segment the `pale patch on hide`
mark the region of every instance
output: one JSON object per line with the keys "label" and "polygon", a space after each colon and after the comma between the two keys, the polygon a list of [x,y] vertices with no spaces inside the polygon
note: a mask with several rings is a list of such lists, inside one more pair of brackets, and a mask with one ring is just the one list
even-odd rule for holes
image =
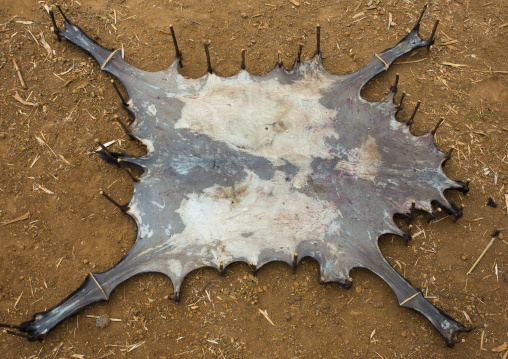
{"label": "pale patch on hide", "polygon": [[188,129],[196,133],[205,134],[215,140],[226,143],[236,150],[267,158],[276,166],[284,165],[286,160],[301,169],[293,184],[298,188],[306,183],[305,177],[311,173],[311,162],[313,158],[332,159],[333,155],[326,139],[339,137],[333,126],[338,110],[325,108],[320,102],[322,92],[331,88],[334,82],[325,77],[315,73],[305,76],[289,85],[280,83],[277,79],[255,81],[247,72],[241,72],[238,76],[231,78],[222,78],[215,75],[210,75],[200,91],[189,95],[176,95],[184,104],[180,118],[174,127]]}
{"label": "pale patch on hide", "polygon": [[377,144],[375,138],[369,135],[364,144],[359,148],[348,151],[348,161],[339,161],[335,167],[335,169],[348,173],[356,177],[369,180],[374,180],[382,163],[382,157],[378,150]]}
{"label": "pale patch on hide", "polygon": [[[336,208],[332,203],[315,199],[292,189],[292,185],[285,181],[283,172],[277,172],[272,180],[263,180],[248,170],[248,178],[232,187],[224,187],[217,185],[208,188],[199,194],[194,193],[187,195],[176,212],[180,214],[185,227],[184,231],[171,237],[170,244],[185,250],[206,248],[218,262],[222,261],[226,263],[237,258],[245,258],[256,263],[263,249],[271,248],[291,256],[300,242],[308,241],[324,241],[327,235],[339,236],[340,225]],[[249,233],[248,237],[243,237],[240,233]]]}
{"label": "pale patch on hide", "polygon": [[154,104],[152,104],[148,106],[148,110],[151,114],[155,116],[157,114],[157,110]]}

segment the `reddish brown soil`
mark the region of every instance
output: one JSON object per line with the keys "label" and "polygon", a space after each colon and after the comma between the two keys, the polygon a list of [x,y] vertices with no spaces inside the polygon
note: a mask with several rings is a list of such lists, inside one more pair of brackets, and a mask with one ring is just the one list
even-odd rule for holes
{"label": "reddish brown soil", "polygon": [[[442,309],[465,324],[486,326],[458,336],[459,343],[451,350],[423,317],[398,305],[394,293],[378,278],[366,270],[353,270],[354,285],[349,291],[336,284],[318,285],[318,263],[305,259],[293,276],[289,267],[276,262],[263,267],[254,278],[245,264],[230,265],[222,278],[209,268],[189,274],[183,288],[181,304],[168,300],[173,285],[163,275],[142,275],[129,280],[114,291],[109,302],[94,305],[59,325],[41,342],[32,342],[0,332],[1,357],[10,358],[109,358],[125,356],[135,358],[408,358],[507,358],[507,350],[496,352],[491,350],[508,341],[508,257],[506,193],[508,189],[508,5],[506,1],[434,0],[427,11],[421,30],[427,37],[436,18],[441,19],[436,43],[428,55],[425,48],[401,59],[385,74],[378,77],[363,91],[367,99],[379,99],[400,73],[399,90],[406,92],[405,108],[398,118],[408,118],[417,100],[423,101],[414,126],[415,135],[431,130],[440,117],[446,118],[436,137],[440,150],[456,149],[444,170],[453,179],[469,179],[472,190],[466,195],[450,191],[449,198],[464,208],[464,217],[457,222],[444,214],[429,224],[421,214],[412,229],[413,239],[407,248],[400,240],[388,237],[381,240],[382,251],[394,267]],[[94,140],[122,140],[118,147],[140,154],[144,153],[111,119],[117,114],[124,122],[128,119],[106,75],[93,60],[70,44],[57,41],[42,3],[34,0],[1,0],[0,9],[0,223],[28,214],[30,218],[0,227],[0,322],[17,323],[30,319],[33,313],[52,307],[80,285],[88,273],[106,271],[129,250],[137,233],[133,222],[98,194],[101,187],[121,202],[128,203],[134,187],[125,173],[103,162],[91,152],[96,148]],[[304,44],[304,58],[310,57],[315,49],[315,25],[321,23],[324,66],[334,74],[350,73],[364,64],[376,53],[394,45],[411,29],[425,1],[301,1],[297,8],[289,0],[255,1],[66,0],[61,3],[68,16],[108,48],[124,47],[126,61],[152,72],[167,67],[175,56],[168,30],[173,23],[184,55],[183,75],[198,78],[206,69],[202,40],[210,40],[213,67],[221,75],[232,75],[239,69],[240,49],[247,49],[247,70],[258,75],[271,71],[280,49],[285,64],[292,64],[299,43]],[[498,228],[502,231],[471,275],[465,275]],[[96,329],[94,316],[106,314],[119,320],[102,329]],[[18,92],[22,99],[41,104],[38,108],[22,104],[12,97]],[[27,86],[23,88],[12,64],[15,59]],[[275,325],[271,325],[258,310],[266,311]],[[490,195],[498,208],[485,206]],[[389,13],[396,24],[388,30]],[[51,49],[49,56],[43,44],[43,37]]]}

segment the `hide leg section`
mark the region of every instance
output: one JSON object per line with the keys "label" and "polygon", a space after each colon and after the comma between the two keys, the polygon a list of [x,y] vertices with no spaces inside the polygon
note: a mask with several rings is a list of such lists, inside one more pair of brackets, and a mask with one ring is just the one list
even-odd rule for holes
{"label": "hide leg section", "polygon": [[123,265],[121,261],[119,264],[108,270],[102,273],[90,273],[81,286],[65,299],[53,308],[47,311],[34,314],[33,318],[29,321],[25,322],[18,326],[11,326],[16,329],[31,341],[42,339],[47,336],[50,330],[64,320],[84,309],[91,304],[108,300],[111,293],[118,285],[136,273],[135,271],[129,270],[129,266]]}
{"label": "hide leg section", "polygon": [[401,276],[382,256],[380,252],[375,261],[373,261],[371,256],[367,263],[369,263],[369,267],[366,267],[384,280],[392,289],[395,293],[397,297],[399,305],[403,307],[409,308],[421,314],[427,318],[444,339],[446,343],[449,347],[453,347],[455,343],[454,336],[455,333],[469,331],[472,329],[464,326],[425,299],[422,292],[418,289],[412,286],[410,282]]}

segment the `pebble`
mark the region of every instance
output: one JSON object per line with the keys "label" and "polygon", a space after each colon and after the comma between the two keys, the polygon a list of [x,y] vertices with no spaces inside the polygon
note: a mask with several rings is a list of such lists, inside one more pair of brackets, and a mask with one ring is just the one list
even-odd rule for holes
{"label": "pebble", "polygon": [[377,307],[375,308],[383,308],[384,307],[384,303],[382,302],[377,302],[375,306]]}
{"label": "pebble", "polygon": [[289,299],[287,302],[288,304],[292,304],[298,301],[301,301],[302,299],[302,297],[296,297]]}
{"label": "pebble", "polygon": [[4,132],[0,132],[0,139],[5,139],[7,136],[8,135]]}
{"label": "pebble", "polygon": [[508,272],[505,272],[504,275],[504,279],[507,284],[508,282]]}
{"label": "pebble", "polygon": [[245,19],[249,16],[245,13],[243,12],[242,11],[241,16],[244,20]]}
{"label": "pebble", "polygon": [[103,315],[98,317],[96,323],[96,327],[101,329],[104,328],[110,324],[111,320],[109,316],[107,315]]}

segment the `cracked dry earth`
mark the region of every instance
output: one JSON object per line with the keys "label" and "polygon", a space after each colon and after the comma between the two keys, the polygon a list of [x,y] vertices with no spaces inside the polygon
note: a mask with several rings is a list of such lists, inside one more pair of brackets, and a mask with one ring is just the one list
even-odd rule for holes
{"label": "cracked dry earth", "polygon": [[[479,2],[465,1],[433,1],[424,16],[421,31],[426,38],[435,19],[440,19],[435,44],[428,55],[424,48],[399,59],[388,71],[375,78],[361,93],[368,100],[380,100],[399,73],[399,93],[406,92],[405,107],[397,116],[407,120],[418,100],[422,102],[411,131],[418,136],[432,129],[439,118],[446,119],[437,132],[436,143],[441,150],[455,149],[444,169],[449,178],[471,181],[468,195],[450,191],[447,198],[464,207],[464,217],[455,222],[452,216],[440,215],[431,223],[420,213],[410,229],[413,238],[407,247],[400,239],[387,236],[379,241],[383,253],[393,267],[422,291],[426,298],[462,323],[485,326],[458,336],[458,343],[451,350],[424,317],[399,306],[391,288],[367,270],[352,270],[353,286],[349,291],[335,283],[319,285],[317,261],[303,260],[294,274],[285,263],[269,263],[253,276],[246,264],[232,264],[221,278],[214,269],[202,269],[191,273],[183,283],[181,303],[171,302],[172,284],[164,275],[146,274],[130,279],[113,291],[109,302],[93,305],[56,327],[43,342],[32,342],[0,332],[0,343],[4,358],[103,358],[121,356],[140,358],[300,358],[483,357],[502,358],[507,356],[507,261],[508,119],[508,69],[506,65],[508,10],[505,1]],[[128,138],[112,119],[129,120],[110,83],[110,79],[93,60],[68,43],[58,41],[50,29],[52,23],[42,7],[49,2],[4,0],[0,5],[0,226],[0,322],[19,324],[36,312],[51,308],[80,285],[88,273],[106,271],[130,249],[137,234],[134,223],[98,194],[102,188],[123,204],[129,202],[134,186],[124,171],[107,165],[94,154],[96,137],[105,142],[116,140],[112,148],[140,155],[146,150]],[[424,2],[388,1],[281,1],[267,2],[186,1],[67,1],[60,3],[66,14],[90,35],[106,47],[125,49],[125,60],[142,70],[155,71],[168,67],[175,57],[168,26],[173,23],[184,58],[183,76],[200,78],[207,68],[202,42],[209,39],[213,68],[222,76],[233,76],[238,70],[241,49],[247,49],[247,71],[259,75],[271,71],[280,51],[285,64],[292,64],[300,43],[304,44],[303,58],[311,58],[315,48],[315,24],[322,25],[323,66],[333,74],[351,73],[369,61],[372,55],[394,45],[411,29]],[[502,230],[471,274],[466,274],[491,240],[494,230]],[[96,317],[104,314],[114,319],[103,329],[96,328]],[[406,220],[397,218],[398,226],[408,230]],[[19,68],[26,86],[22,86],[15,65]],[[497,204],[496,208],[486,205],[489,197]],[[20,99],[40,106],[26,105]]]}

